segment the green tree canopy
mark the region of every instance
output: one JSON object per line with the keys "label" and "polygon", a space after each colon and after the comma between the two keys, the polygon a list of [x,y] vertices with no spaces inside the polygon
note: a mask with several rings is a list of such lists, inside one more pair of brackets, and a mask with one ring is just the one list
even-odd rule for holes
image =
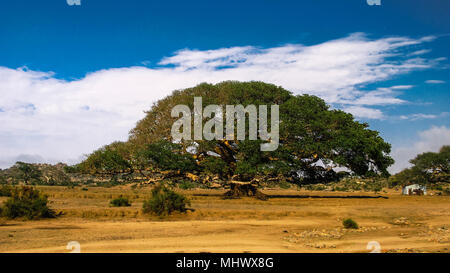
{"label": "green tree canopy", "polygon": [[[183,141],[179,144],[183,149],[179,154],[191,154],[203,170],[227,177],[238,175],[249,179],[257,175],[282,176],[296,180],[333,178],[332,167],[340,166],[347,168],[357,175],[388,175],[387,167],[394,163],[389,154],[391,146],[382,139],[377,131],[368,129],[368,124],[355,121],[352,115],[339,110],[332,109],[319,97],[307,95],[296,95],[278,86],[261,82],[235,82],[229,81],[214,85],[205,83],[192,88],[174,91],[171,95],[155,103],[145,116],[130,133],[129,143],[135,151],[148,149],[150,144],[163,140],[172,141],[171,128],[176,119],[171,117],[171,111],[174,106],[181,104],[186,105],[193,111],[194,97],[203,97],[203,106],[214,104],[223,106],[228,105],[280,105],[280,144],[278,149],[272,152],[262,152],[259,145],[261,140],[252,141],[248,140],[242,141],[211,140]],[[211,162],[225,168],[213,168]],[[246,127],[248,133],[248,118]]]}
{"label": "green tree canopy", "polygon": [[86,159],[75,167],[76,170],[84,173],[96,175],[106,175],[117,174],[127,172],[131,172],[132,168],[129,148],[127,144],[123,142],[116,142],[105,146],[95,151],[86,157]]}
{"label": "green tree canopy", "polygon": [[141,149],[140,148],[136,154],[136,162],[139,167],[137,169],[143,169],[151,167],[164,171],[173,171],[188,172],[197,169],[197,165],[195,160],[191,154],[185,153],[181,145],[170,142],[166,140],[160,140],[160,141],[153,143],[147,145]]}
{"label": "green tree canopy", "polygon": [[410,163],[413,164],[413,168],[416,172],[421,174],[425,177],[430,181],[435,182],[450,182],[449,166],[450,168],[450,146],[443,146],[437,153],[428,152],[417,155],[414,159],[410,160]]}
{"label": "green tree canopy", "polygon": [[427,152],[420,154],[418,154],[415,158],[410,160],[410,163],[414,165],[409,168],[405,169],[392,177],[392,181],[398,184],[417,183],[421,184],[441,182],[450,182],[450,175],[449,171],[450,163],[450,146],[442,146],[438,152]]}

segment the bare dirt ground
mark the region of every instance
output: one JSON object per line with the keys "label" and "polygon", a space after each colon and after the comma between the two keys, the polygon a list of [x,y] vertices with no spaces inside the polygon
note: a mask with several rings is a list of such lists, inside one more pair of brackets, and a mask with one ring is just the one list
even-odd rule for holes
{"label": "bare dirt ground", "polygon": [[[56,219],[33,221],[11,220],[0,219],[0,252],[70,252],[65,248],[70,241],[80,242],[82,252],[287,252],[369,252],[366,245],[371,241],[379,242],[382,252],[450,252],[450,196],[402,196],[396,190],[383,193],[389,199],[272,198],[266,202],[250,198],[224,200],[217,196],[194,196],[195,193],[224,193],[220,190],[190,190],[182,191],[190,198],[195,211],[163,218],[153,216],[143,215],[141,211],[143,201],[148,195],[149,189],[131,189],[127,187],[76,189],[68,189],[64,187],[39,187],[50,196],[51,207],[65,214]],[[288,190],[263,190],[266,194],[341,195],[372,195],[367,193],[319,192]],[[133,200],[133,206],[124,208],[109,207],[109,201],[120,194],[124,194]],[[343,228],[341,221],[346,218],[352,218],[360,225],[360,229],[348,230]]]}

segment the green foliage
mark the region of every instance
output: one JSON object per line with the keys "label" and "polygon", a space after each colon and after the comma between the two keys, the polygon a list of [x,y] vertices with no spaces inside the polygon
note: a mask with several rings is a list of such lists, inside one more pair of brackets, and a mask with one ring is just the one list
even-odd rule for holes
{"label": "green foliage", "polygon": [[230,174],[230,169],[226,162],[219,157],[216,157],[210,156],[200,162],[200,165],[207,174],[217,175],[222,178],[225,177]]}
{"label": "green foliage", "polygon": [[358,229],[359,227],[357,223],[355,222],[357,221],[355,221],[350,218],[343,220],[343,226],[347,229]]}
{"label": "green foliage", "polygon": [[35,183],[40,181],[42,174],[38,167],[32,164],[30,164],[22,162],[15,162],[17,163],[13,166],[19,171],[18,174],[17,178],[22,180],[26,184]]}
{"label": "green foliage", "polygon": [[382,187],[380,184],[375,184],[377,185],[374,185],[373,189],[374,193],[378,193],[378,192],[382,191],[383,188]]}
{"label": "green foliage", "polygon": [[403,186],[410,183],[415,184],[426,184],[428,181],[428,177],[417,168],[411,167],[413,168],[409,168],[405,169],[398,173],[390,177],[389,179],[393,185],[396,185]]}
{"label": "green foliage", "polygon": [[168,215],[176,211],[182,212],[186,212],[187,210],[186,206],[190,204],[189,200],[184,196],[173,191],[165,186],[161,185],[157,185],[152,189],[150,199],[144,201],[143,208],[143,213],[153,213],[160,216],[163,215]]}
{"label": "green foliage", "polygon": [[285,181],[281,181],[279,182],[278,183],[279,187],[282,189],[287,189],[291,188],[291,183],[289,183]]}
{"label": "green foliage", "polygon": [[194,188],[197,186],[196,184],[190,181],[186,180],[181,180],[176,183],[177,187],[179,187],[181,189],[186,190]]}
{"label": "green foliage", "polygon": [[[115,142],[92,153],[82,163],[65,169],[69,172],[79,172],[91,174],[112,175],[122,173],[138,172],[148,178],[148,174],[154,171],[171,171],[180,174],[194,171],[218,176],[222,179],[229,179],[236,175],[243,180],[251,180],[257,176],[280,177],[280,181],[303,183],[320,183],[340,180],[341,176],[328,167],[336,165],[350,169],[353,174],[364,177],[383,175],[388,176],[387,168],[394,163],[389,154],[391,147],[379,135],[377,131],[368,129],[368,124],[355,121],[352,115],[339,110],[334,110],[321,99],[315,96],[305,95],[294,95],[281,87],[261,82],[242,82],[229,81],[216,84],[201,84],[192,88],[174,91],[172,95],[156,102],[144,117],[130,133],[129,142]],[[260,145],[265,141],[255,140],[234,141],[230,140],[184,140],[179,143],[172,143],[171,128],[176,119],[170,114],[174,106],[184,104],[193,109],[193,97],[202,97],[204,105],[214,104],[222,106],[229,105],[280,105],[280,146],[275,152],[261,152]],[[248,137],[249,121],[246,117],[245,125]],[[320,161],[328,165],[324,167],[317,166]],[[269,117],[268,128],[272,125]]]}
{"label": "green foliage", "polygon": [[439,182],[450,182],[450,146],[442,146],[438,153],[428,152],[417,155],[414,159],[410,160],[410,163],[414,165],[412,170],[419,174],[420,173],[423,177],[429,181],[434,183]]}
{"label": "green foliage", "polygon": [[338,181],[326,184],[311,184],[304,187],[308,190],[326,190],[347,192],[358,191],[374,192],[377,193],[383,190],[383,188],[391,188],[392,186],[387,178],[379,177],[362,178],[360,177],[345,177]]}
{"label": "green foliage", "polygon": [[115,207],[124,207],[131,206],[131,203],[128,198],[122,197],[124,196],[119,196],[119,197],[110,201],[110,206]]}
{"label": "green foliage", "polygon": [[423,153],[418,155],[409,162],[422,171],[429,171],[433,174],[437,172],[440,173],[445,172],[443,173],[448,173],[450,165],[450,146],[443,146],[438,153],[429,152]]}
{"label": "green foliage", "polygon": [[144,169],[144,166],[153,166],[161,170],[174,170],[182,172],[186,172],[196,170],[197,166],[193,157],[191,154],[184,153],[181,145],[169,142],[170,141],[162,140],[155,143],[148,144],[145,148],[141,149],[138,153],[138,160]]}
{"label": "green foliage", "polygon": [[73,167],[71,171],[78,171],[83,173],[95,175],[95,174],[106,175],[116,174],[131,171],[131,164],[126,157],[126,144],[119,142],[115,142],[115,143],[105,146],[95,151],[87,157],[84,161],[77,165]]}
{"label": "green foliage", "polygon": [[[260,174],[271,176],[282,175],[293,179],[309,181],[332,181],[340,178],[330,169],[314,167],[319,160],[349,168],[354,174],[362,176],[379,175],[388,175],[387,167],[393,164],[393,159],[388,155],[391,147],[379,135],[377,131],[369,130],[368,125],[354,120],[352,115],[339,110],[333,110],[320,98],[307,95],[296,96],[281,87],[260,82],[234,82],[230,81],[213,85],[205,84],[175,92],[170,96],[157,102],[131,132],[130,141],[136,147],[143,146],[166,139],[170,139],[170,130],[175,119],[171,117],[171,110],[175,105],[183,104],[193,108],[193,96],[203,97],[203,104],[232,105],[267,105],[278,104],[280,108],[280,147],[274,152],[261,152],[259,145],[262,141],[222,141],[218,140],[184,141],[183,147],[197,146],[197,157],[206,172],[230,177],[236,174],[248,179]],[[222,167],[225,162],[227,168],[213,167],[212,161]],[[215,158],[205,162],[209,158],[219,155],[221,162]],[[248,118],[245,124],[248,128]]]}
{"label": "green foliage", "polygon": [[334,186],[332,189],[332,191],[339,191],[346,192],[350,190],[346,187],[344,186],[343,186]]}
{"label": "green foliage", "polygon": [[64,166],[64,170],[65,172],[70,174],[79,173],[80,171],[79,167],[77,166],[79,165],[71,166],[66,166],[68,165]]}
{"label": "green foliage", "polygon": [[321,184],[316,184],[312,185],[310,184],[305,187],[306,190],[315,191],[323,191],[327,189],[327,187],[325,185]]}
{"label": "green foliage", "polygon": [[5,175],[3,173],[1,169],[0,170],[0,184],[5,184],[7,183],[7,179]]}
{"label": "green foliage", "polygon": [[450,146],[442,146],[438,153],[428,152],[417,155],[414,159],[410,160],[410,162],[413,166],[402,171],[390,178],[393,184],[402,185],[410,183],[424,184],[431,183],[446,182],[446,183],[450,182],[450,174],[449,170],[450,164]]}
{"label": "green foliage", "polygon": [[43,218],[52,218],[56,217],[56,213],[51,209],[47,205],[48,201],[47,196],[41,193],[36,189],[32,187],[23,186],[25,187],[16,188],[12,191],[11,196],[4,204],[2,210],[2,215],[8,218],[14,219],[23,217],[30,220],[34,219]]}
{"label": "green foliage", "polygon": [[46,164],[33,164],[18,162],[10,168],[4,170],[0,170],[0,177],[3,177],[1,184],[9,184],[16,185],[22,183],[29,185],[59,185],[66,186],[72,183],[70,176],[64,170],[67,165],[60,163],[54,165]]}
{"label": "green foliage", "polygon": [[236,164],[235,174],[239,175],[240,178],[239,179],[243,181],[248,181],[252,179],[258,172],[257,173],[257,168],[249,162],[243,161],[238,161]]}
{"label": "green foliage", "polygon": [[[304,170],[304,176],[314,181],[321,180],[327,180],[328,173],[319,174],[324,171],[312,165],[318,161],[331,162],[348,168],[357,175],[366,176],[373,172],[387,175],[386,168],[394,162],[388,155],[390,151],[390,145],[384,142],[377,132],[367,129],[367,124],[354,121],[352,115],[339,110],[330,110],[323,100],[313,96],[304,95],[293,97],[283,105],[280,106],[282,124],[280,128],[281,138],[287,144],[280,148],[285,150],[285,155],[291,155],[290,161],[294,166]],[[304,159],[300,162],[298,158]]]}
{"label": "green foliage", "polygon": [[10,197],[12,195],[13,187],[8,185],[1,185],[0,188],[0,197]]}

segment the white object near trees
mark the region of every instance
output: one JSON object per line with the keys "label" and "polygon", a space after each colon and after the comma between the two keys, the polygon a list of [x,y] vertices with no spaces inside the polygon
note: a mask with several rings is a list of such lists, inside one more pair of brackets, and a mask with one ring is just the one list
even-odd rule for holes
{"label": "white object near trees", "polygon": [[405,195],[426,195],[426,186],[421,185],[417,184],[411,184],[413,185],[408,185],[403,187],[402,190],[402,194]]}

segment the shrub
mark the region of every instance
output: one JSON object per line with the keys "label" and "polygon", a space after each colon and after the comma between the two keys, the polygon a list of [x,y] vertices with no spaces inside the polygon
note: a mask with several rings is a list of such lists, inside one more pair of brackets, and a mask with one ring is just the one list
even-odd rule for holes
{"label": "shrub", "polygon": [[450,195],[450,188],[445,188],[443,191],[444,195],[448,195],[446,196]]}
{"label": "shrub", "polygon": [[348,229],[357,229],[359,228],[357,223],[353,220],[350,218],[343,220],[343,226]]}
{"label": "shrub", "polygon": [[131,206],[131,203],[128,198],[127,198],[120,196],[119,197],[110,201],[110,206],[115,207],[122,207]]}
{"label": "shrub", "polygon": [[335,186],[333,189],[333,191],[339,191],[346,192],[350,190],[345,186],[340,187],[342,186]]}
{"label": "shrub", "polygon": [[289,189],[291,188],[291,184],[288,182],[284,181],[280,181],[278,184],[281,189]]}
{"label": "shrub", "polygon": [[3,185],[1,186],[0,187],[0,198],[1,196],[6,197],[10,197],[12,193],[13,187],[7,185]]}
{"label": "shrub", "polygon": [[52,218],[56,217],[56,213],[51,209],[47,205],[48,201],[47,196],[41,193],[36,189],[32,187],[25,186],[20,188],[16,188],[11,192],[11,196],[4,204],[2,211],[2,215],[8,218],[14,219],[15,218],[24,217],[30,220],[40,218]]}
{"label": "shrub", "polygon": [[311,191],[323,191],[327,189],[328,188],[324,185],[322,184],[318,184],[312,185],[314,184],[309,184],[305,186],[305,189]]}
{"label": "shrub", "polygon": [[373,188],[374,193],[376,194],[381,191],[383,190],[381,189],[383,189],[381,185],[375,185]]}
{"label": "shrub", "polygon": [[196,184],[192,182],[186,180],[182,180],[178,182],[177,185],[180,189],[186,190],[191,189],[196,187]]}
{"label": "shrub", "polygon": [[163,185],[159,185],[152,189],[150,199],[144,201],[143,208],[143,213],[153,213],[159,215],[168,215],[175,211],[186,212],[187,210],[186,206],[190,204],[189,200],[184,196],[175,192]]}

